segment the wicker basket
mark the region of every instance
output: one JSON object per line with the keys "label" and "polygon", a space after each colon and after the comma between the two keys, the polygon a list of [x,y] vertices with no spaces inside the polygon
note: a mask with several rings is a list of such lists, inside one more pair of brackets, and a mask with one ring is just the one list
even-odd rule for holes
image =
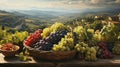
{"label": "wicker basket", "polygon": [[19,48],[20,47],[16,45],[17,50],[11,51],[8,50],[4,50],[0,49],[1,53],[6,57],[11,57],[15,56],[16,53],[18,53]]}
{"label": "wicker basket", "polygon": [[69,51],[55,51],[57,52],[53,51],[45,51],[35,50],[35,49],[25,45],[24,43],[24,46],[28,49],[29,53],[32,57],[38,58],[46,60],[68,60],[74,58],[74,57],[76,53],[76,51],[75,50]]}

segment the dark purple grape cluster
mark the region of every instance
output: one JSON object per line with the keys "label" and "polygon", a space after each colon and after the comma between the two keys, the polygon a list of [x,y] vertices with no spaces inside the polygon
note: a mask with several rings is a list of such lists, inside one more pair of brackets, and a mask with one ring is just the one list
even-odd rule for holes
{"label": "dark purple grape cluster", "polygon": [[45,39],[46,41],[52,43],[53,44],[57,44],[61,39],[61,38],[65,37],[63,36],[67,34],[67,31],[65,30],[61,30],[63,31],[58,31],[54,33],[52,33],[47,37]]}
{"label": "dark purple grape cluster", "polygon": [[47,37],[34,44],[33,47],[34,48],[38,50],[47,50],[48,51],[52,49],[53,45],[58,43],[61,39],[62,38],[67,34],[67,31],[65,30],[61,30],[63,31],[58,31],[54,33],[52,33]]}
{"label": "dark purple grape cluster", "polygon": [[114,43],[108,43],[107,48],[108,46],[109,51],[111,51],[111,53],[114,46]]}
{"label": "dark purple grape cluster", "polygon": [[99,48],[97,53],[97,57],[104,59],[109,59],[113,58],[113,57],[112,53],[108,50],[107,44],[103,42],[102,42],[97,45],[101,48]]}
{"label": "dark purple grape cluster", "polygon": [[41,40],[35,44],[33,44],[33,47],[37,50],[51,50],[53,46],[53,44],[44,40],[43,38],[42,40]]}

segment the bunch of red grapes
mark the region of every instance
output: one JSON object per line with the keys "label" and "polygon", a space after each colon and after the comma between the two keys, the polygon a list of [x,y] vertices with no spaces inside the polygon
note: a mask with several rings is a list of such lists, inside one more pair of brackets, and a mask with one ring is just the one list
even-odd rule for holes
{"label": "bunch of red grapes", "polygon": [[37,42],[41,39],[42,39],[41,32],[42,34],[42,30],[40,29],[39,29],[33,33],[31,33],[29,37],[25,40],[25,44],[28,46],[31,46]]}
{"label": "bunch of red grapes", "polygon": [[112,53],[108,50],[107,45],[105,42],[101,42],[97,45],[100,47],[97,53],[97,57],[104,59],[109,59],[113,58],[113,57]]}

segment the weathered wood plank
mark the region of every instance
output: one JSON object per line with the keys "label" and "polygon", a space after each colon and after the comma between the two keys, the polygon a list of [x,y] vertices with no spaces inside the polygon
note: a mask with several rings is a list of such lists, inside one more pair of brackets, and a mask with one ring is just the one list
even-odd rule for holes
{"label": "weathered wood plank", "polygon": [[0,67],[3,66],[8,66],[17,67],[15,66],[20,67],[27,67],[25,66],[34,67],[83,67],[81,66],[87,67],[91,66],[92,67],[117,67],[115,66],[120,67],[120,56],[115,56],[115,58],[113,59],[98,59],[98,61],[93,62],[81,61],[76,59],[64,61],[48,61],[40,60],[36,60],[31,57],[32,60],[30,61],[25,62],[21,61],[20,61],[18,57],[9,58],[5,58],[0,52]]}

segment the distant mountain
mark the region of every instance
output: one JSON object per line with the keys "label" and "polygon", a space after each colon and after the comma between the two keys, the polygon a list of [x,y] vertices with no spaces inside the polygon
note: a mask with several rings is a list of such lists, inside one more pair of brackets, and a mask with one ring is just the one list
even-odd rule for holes
{"label": "distant mountain", "polygon": [[17,16],[15,14],[4,11],[1,11],[0,9],[0,25],[11,27],[13,28],[20,24],[24,22],[24,21],[23,17]]}
{"label": "distant mountain", "polygon": [[25,30],[30,32],[35,31],[33,30],[40,27],[38,26],[43,27],[45,26],[43,26],[45,22],[41,22],[41,20],[39,20],[33,19],[33,16],[25,14],[21,14],[23,13],[12,11],[14,12],[9,12],[0,10],[0,28],[2,26],[9,27],[11,29],[21,30]]}
{"label": "distant mountain", "polygon": [[83,10],[79,10],[75,11],[74,10],[70,11],[55,11],[49,10],[51,11],[35,10],[20,10],[6,11],[0,10],[0,25],[2,25],[7,26],[12,28],[22,30],[20,29],[25,30],[29,30],[30,28],[34,28],[33,29],[41,27],[41,26],[44,27],[48,25],[53,24],[55,22],[65,22],[70,21],[76,18],[80,17],[81,18],[86,17],[97,16],[95,15],[102,16],[109,16],[118,15],[116,14],[120,13],[120,9],[115,8],[113,9],[86,9],[82,11]]}
{"label": "distant mountain", "polygon": [[60,11],[54,10],[56,11],[52,10],[48,11],[50,10],[46,11],[40,10],[33,9],[35,10],[23,10],[15,11],[21,13],[20,15],[23,15],[28,17],[29,18],[33,18],[37,20],[41,20],[41,22],[50,22],[50,23],[58,21],[62,22],[73,19],[77,17],[86,17],[98,15],[104,16],[102,15],[111,16],[118,14],[119,12],[120,14],[120,9],[118,8],[116,8],[112,9],[114,8],[110,9],[103,8],[99,9],[90,9],[78,10],[64,11]]}
{"label": "distant mountain", "polygon": [[[27,15],[28,15],[28,18],[34,18],[38,20],[42,20],[40,21],[45,20],[47,21],[45,22],[52,22],[51,19],[60,18],[58,17],[64,16],[70,14],[70,13],[63,12],[53,11],[48,11],[34,10],[22,10],[17,12]],[[53,22],[55,22],[54,20]]]}

